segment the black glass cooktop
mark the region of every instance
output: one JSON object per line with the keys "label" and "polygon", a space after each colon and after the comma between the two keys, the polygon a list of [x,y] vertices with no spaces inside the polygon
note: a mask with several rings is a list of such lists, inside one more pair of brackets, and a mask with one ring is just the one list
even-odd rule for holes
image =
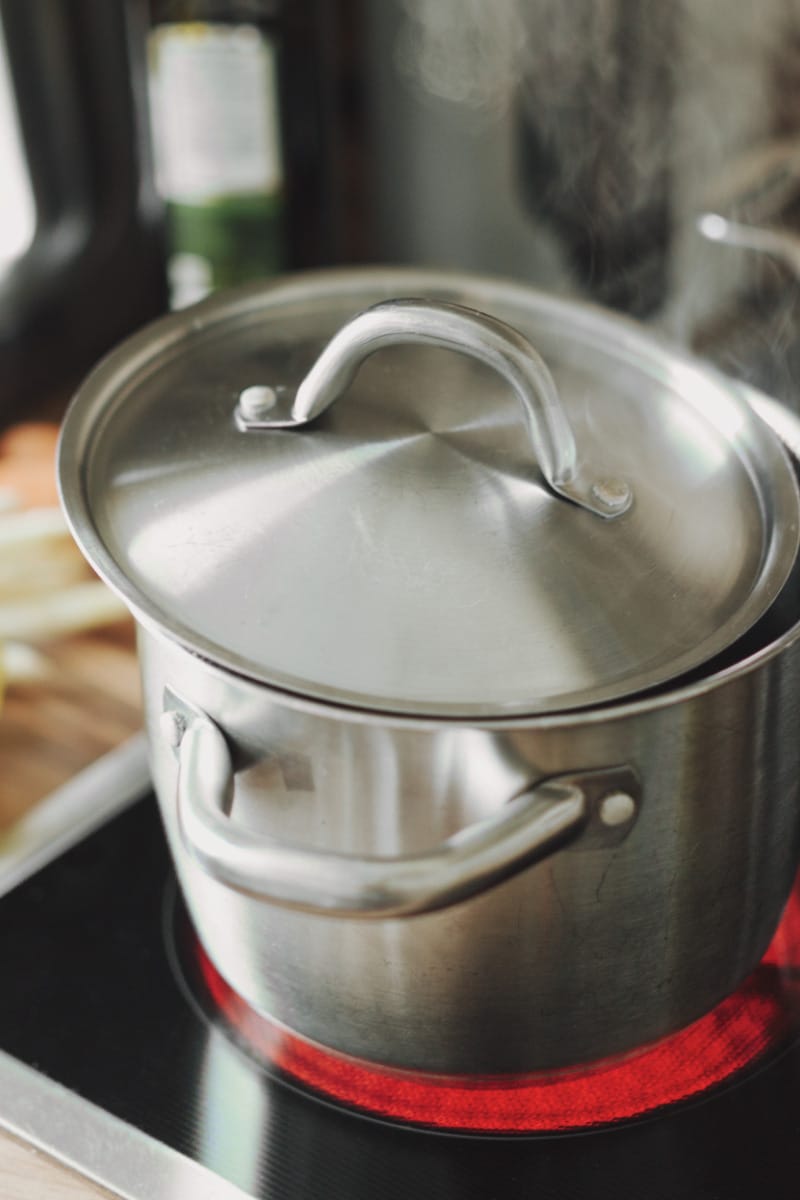
{"label": "black glass cooktop", "polygon": [[[209,1168],[210,1176],[256,1197],[303,1198],[481,1200],[613,1197],[617,1200],[733,1200],[762,1196],[793,1200],[800,1194],[800,1039],[791,1020],[768,1050],[732,1078],[691,1099],[635,1119],[582,1131],[501,1136],[454,1133],[378,1119],[339,1105],[263,1065],[217,1021],[186,958],[192,940],[172,874],[154,797],[148,794],[0,898],[0,1051],[57,1086],[52,1122],[58,1125],[58,1097],[77,1096],[151,1140]],[[787,992],[796,1001],[797,971],[784,968]],[[3,1112],[13,1106],[13,1096],[0,1092]],[[0,1089],[13,1087],[0,1072]],[[200,1189],[182,1194],[217,1195]]]}

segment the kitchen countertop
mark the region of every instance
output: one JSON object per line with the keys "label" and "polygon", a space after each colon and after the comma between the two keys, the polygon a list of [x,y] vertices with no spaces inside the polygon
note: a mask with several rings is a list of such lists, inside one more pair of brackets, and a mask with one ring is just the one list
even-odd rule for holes
{"label": "kitchen countertop", "polygon": [[[72,637],[45,649],[55,669],[46,682],[9,687],[0,715],[0,835],[12,833],[15,820],[62,783],[141,727],[139,682],[132,622],[126,621],[104,631]],[[4,1200],[101,1200],[113,1195],[29,1145],[0,1130],[0,1194]]]}
{"label": "kitchen countertop", "polygon": [[0,1190],[4,1200],[109,1200],[116,1195],[91,1182],[27,1144],[5,1133],[0,1130]]}

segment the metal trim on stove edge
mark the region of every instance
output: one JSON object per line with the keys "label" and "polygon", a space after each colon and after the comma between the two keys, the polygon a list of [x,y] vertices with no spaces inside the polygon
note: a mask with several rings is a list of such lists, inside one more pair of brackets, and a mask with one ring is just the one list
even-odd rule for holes
{"label": "metal trim on stove edge", "polygon": [[[36,1146],[75,1171],[129,1200],[173,1200],[176,1196],[190,1195],[196,1200],[246,1200],[248,1194],[201,1166],[0,1050],[0,1128]],[[13,841],[0,854],[0,897],[8,892],[144,795],[151,786],[144,735],[139,733],[55,790],[14,826]]]}
{"label": "metal trim on stove edge", "polygon": [[0,1127],[49,1154],[83,1176],[129,1200],[173,1200],[177,1197],[190,1197],[194,1200],[252,1200],[251,1196],[206,1168],[91,1103],[0,1050]]}
{"label": "metal trim on stove edge", "polygon": [[16,822],[9,835],[0,839],[0,898],[144,795],[151,786],[145,734],[138,733],[76,775],[48,796]]}

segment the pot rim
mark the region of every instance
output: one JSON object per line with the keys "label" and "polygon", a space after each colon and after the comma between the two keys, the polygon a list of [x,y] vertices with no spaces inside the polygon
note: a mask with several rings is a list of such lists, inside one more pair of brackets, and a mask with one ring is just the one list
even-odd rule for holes
{"label": "pot rim", "polygon": [[738,682],[741,678],[754,673],[789,649],[800,637],[800,618],[780,636],[752,653],[710,674],[693,680],[673,689],[667,688],[639,697],[593,707],[540,714],[482,717],[414,715],[366,709],[304,696],[258,680],[202,656],[181,642],[167,629],[125,599],[137,624],[152,637],[200,664],[204,670],[213,672],[226,682],[255,689],[259,694],[274,697],[276,703],[316,716],[362,724],[429,732],[450,728],[497,730],[549,730],[596,726],[636,718],[683,704]]}
{"label": "pot rim", "polygon": [[[186,310],[160,317],[129,337],[100,361],[80,388],[81,404],[71,404],[59,437],[57,479],[62,504],[70,530],[97,573],[122,598],[138,623],[225,676],[247,683],[304,711],[408,728],[431,729],[452,726],[493,729],[575,727],[654,711],[708,692],[751,671],[778,654],[800,635],[800,619],[781,635],[744,658],[683,685],[662,684],[657,692],[640,693],[559,710],[485,714],[479,711],[447,714],[363,707],[331,696],[313,696],[267,681],[234,662],[221,662],[204,640],[176,619],[167,619],[156,603],[149,603],[106,547],[94,523],[78,464],[86,459],[86,450],[130,388],[163,362],[188,335],[203,336],[219,324],[263,308],[264,281],[229,290],[223,306],[215,296]],[[325,268],[277,278],[273,281],[284,302],[306,295],[310,285],[337,286],[340,295],[350,279],[356,288],[373,279],[388,288],[439,286],[449,281],[481,287],[486,294],[529,303],[532,294],[543,296],[551,312],[573,319],[577,310],[609,319],[607,311],[596,305],[541,293],[518,281],[443,268],[376,266],[352,268]],[[647,342],[690,370],[700,368],[732,390],[745,391],[738,384],[647,329]],[[614,325],[638,343],[644,335],[638,322],[614,312]],[[798,461],[779,432],[772,429],[789,460]],[[108,394],[115,394],[115,405],[108,405]]]}

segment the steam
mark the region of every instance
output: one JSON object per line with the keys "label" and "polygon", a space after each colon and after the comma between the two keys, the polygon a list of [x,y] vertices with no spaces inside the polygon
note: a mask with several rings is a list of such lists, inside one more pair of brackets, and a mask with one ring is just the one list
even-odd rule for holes
{"label": "steam", "polygon": [[396,59],[399,70],[420,93],[462,105],[474,110],[486,110],[500,114],[508,105],[514,86],[524,75],[527,59],[527,31],[520,0],[399,0],[407,18],[402,28],[396,48]]}
{"label": "steam", "polygon": [[[800,0],[759,0],[759,4],[739,4],[724,0],[456,0],[394,0],[400,18],[394,62],[407,88],[433,111],[441,104],[460,107],[474,131],[485,129],[489,138],[511,117],[516,131],[522,122],[529,160],[520,165],[533,183],[521,198],[530,218],[541,221],[541,237],[554,230],[558,244],[589,260],[595,249],[606,266],[579,268],[604,272],[610,289],[576,278],[576,286],[603,300],[637,311],[635,292],[650,287],[655,303],[665,287],[685,300],[687,327],[700,311],[718,306],[721,294],[741,286],[743,273],[754,268],[737,251],[705,242],[698,233],[697,217],[712,205],[742,157],[767,148],[774,137],[800,137]],[[672,281],[661,282],[639,268],[650,247],[666,261]],[[613,282],[627,272],[632,274],[620,301]],[[678,298],[661,296],[662,308]],[[577,246],[583,233],[588,249]]]}
{"label": "steam", "polygon": [[396,67],[419,98],[446,102],[499,118],[520,102],[542,136],[567,141],[579,175],[582,158],[596,152],[590,142],[601,128],[640,168],[643,179],[654,176],[653,164],[673,155],[689,156],[696,170],[707,174],[716,161],[745,149],[755,136],[763,138],[770,110],[780,103],[775,89],[783,84],[783,104],[800,128],[800,0],[762,0],[750,6],[725,0],[493,0],[394,0],[402,16],[395,48]]}

